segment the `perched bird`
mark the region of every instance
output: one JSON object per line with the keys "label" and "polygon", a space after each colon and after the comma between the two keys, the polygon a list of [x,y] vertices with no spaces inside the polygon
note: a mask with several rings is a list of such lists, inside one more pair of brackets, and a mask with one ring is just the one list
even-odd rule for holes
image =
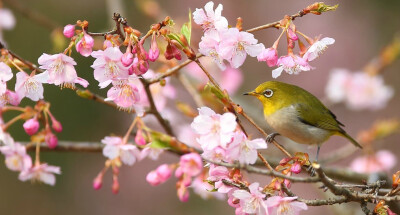
{"label": "perched bird", "polygon": [[277,133],[272,133],[267,137],[267,141],[272,141],[276,135],[282,135],[298,143],[318,146],[317,153],[317,161],[321,145],[333,135],[337,135],[345,137],[353,144],[358,147],[363,148],[360,144],[345,132],[341,126],[344,126],[328,108],[324,106],[320,100],[310,93],[299,87],[285,83],[274,81],[269,81],[259,85],[254,91],[243,94],[257,97],[263,103],[264,115],[267,122]]}

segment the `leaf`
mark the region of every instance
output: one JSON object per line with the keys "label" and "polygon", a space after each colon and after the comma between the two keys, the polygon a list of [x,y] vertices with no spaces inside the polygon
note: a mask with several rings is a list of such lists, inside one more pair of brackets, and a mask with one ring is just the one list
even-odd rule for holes
{"label": "leaf", "polygon": [[176,33],[169,33],[171,34],[167,34],[167,36],[169,39],[177,41],[181,46],[182,47],[184,47],[184,45],[180,38],[180,35]]}
{"label": "leaf", "polygon": [[154,131],[150,131],[151,140],[152,140],[151,146],[152,148],[169,149],[171,148],[169,143],[172,141],[172,138],[169,136],[165,134],[158,132]]}
{"label": "leaf", "polygon": [[317,10],[317,12],[321,12],[319,13],[330,11],[335,11],[339,5],[337,4],[332,6],[328,5],[324,4],[326,3],[321,2],[320,1],[319,6]]}
{"label": "leaf", "polygon": [[189,21],[183,24],[182,29],[181,27],[181,32],[182,34],[186,39],[190,47],[191,35],[191,23],[192,19],[191,14],[192,14],[190,8],[189,10]]}

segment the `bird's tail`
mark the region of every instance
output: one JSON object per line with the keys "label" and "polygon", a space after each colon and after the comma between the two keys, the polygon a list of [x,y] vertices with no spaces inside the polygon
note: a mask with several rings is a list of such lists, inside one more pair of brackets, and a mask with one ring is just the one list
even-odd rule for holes
{"label": "bird's tail", "polygon": [[360,144],[349,135],[345,132],[341,133],[340,134],[340,135],[346,138],[351,141],[351,143],[360,148],[363,148]]}

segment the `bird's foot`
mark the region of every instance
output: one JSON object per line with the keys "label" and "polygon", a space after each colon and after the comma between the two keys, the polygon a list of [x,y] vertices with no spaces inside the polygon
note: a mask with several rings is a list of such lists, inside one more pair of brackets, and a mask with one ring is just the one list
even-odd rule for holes
{"label": "bird's foot", "polygon": [[314,169],[311,164],[307,169],[308,172],[310,172],[310,176],[312,177],[316,175],[315,173],[316,173],[315,167]]}
{"label": "bird's foot", "polygon": [[273,142],[275,137],[281,134],[277,133],[272,133],[270,134],[266,137],[266,142],[268,143],[272,143]]}

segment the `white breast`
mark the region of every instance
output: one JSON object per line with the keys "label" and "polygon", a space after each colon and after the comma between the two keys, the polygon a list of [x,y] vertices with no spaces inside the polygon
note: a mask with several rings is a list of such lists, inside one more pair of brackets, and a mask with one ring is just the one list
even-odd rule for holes
{"label": "white breast", "polygon": [[330,133],[328,131],[309,125],[305,124],[298,119],[298,113],[293,106],[288,106],[290,107],[283,108],[270,115],[265,117],[269,125],[277,132],[284,136],[289,138],[297,143],[314,145],[315,144],[321,144],[325,141],[330,137]]}

